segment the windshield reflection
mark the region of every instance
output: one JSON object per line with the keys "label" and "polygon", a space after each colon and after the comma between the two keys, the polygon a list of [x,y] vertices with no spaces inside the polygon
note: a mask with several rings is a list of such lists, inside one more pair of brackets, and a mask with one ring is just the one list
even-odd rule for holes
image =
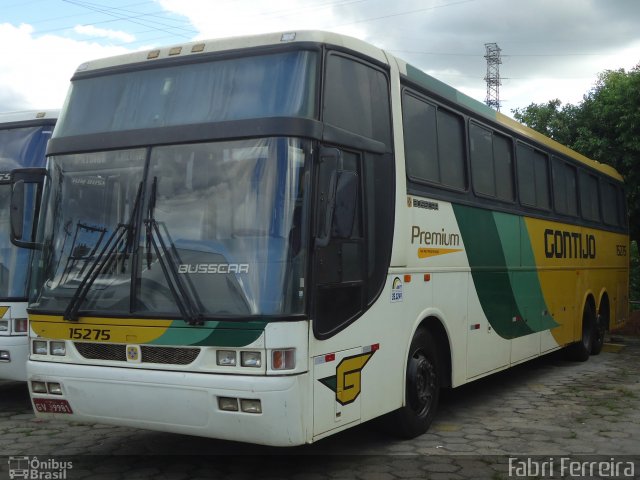
{"label": "windshield reflection", "polygon": [[[53,157],[50,162],[51,181],[46,184],[43,235],[42,288],[36,291],[32,307],[49,310],[66,310],[72,296],[80,300],[79,311],[97,311],[179,316],[185,317],[185,308],[202,317],[234,317],[301,313],[304,307],[303,282],[306,253],[302,233],[304,194],[303,171],[308,144],[304,141],[284,138],[266,139],[156,147],[145,149]],[[110,258],[98,260],[99,253],[118,226],[129,221],[132,225],[116,247],[109,249]],[[96,267],[99,272],[84,296],[77,296],[79,286]],[[136,189],[144,181],[143,209],[134,209]],[[125,247],[131,234],[136,238],[133,248]],[[133,210],[142,212],[132,217]]]}
{"label": "windshield reflection", "polygon": [[[0,189],[0,299],[25,299],[27,295],[28,274],[30,266],[31,251],[14,246],[9,240],[10,222],[10,214],[9,205],[11,194],[11,184],[1,184]],[[0,173],[8,175],[13,169],[27,167],[42,167],[45,160],[45,148],[52,131],[52,125],[41,126],[17,128],[0,130]],[[31,204],[35,197],[27,194],[27,204]]]}

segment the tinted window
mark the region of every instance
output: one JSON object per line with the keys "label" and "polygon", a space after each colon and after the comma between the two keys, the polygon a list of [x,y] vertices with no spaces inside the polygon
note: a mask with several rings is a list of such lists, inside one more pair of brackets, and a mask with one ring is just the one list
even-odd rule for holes
{"label": "tinted window", "polygon": [[441,181],[443,185],[464,189],[466,185],[464,167],[464,151],[465,147],[464,136],[464,125],[461,117],[444,110],[438,108],[438,146],[439,160],[441,172]]}
{"label": "tinted window", "polygon": [[390,116],[387,78],[381,71],[350,58],[335,54],[330,54],[327,59],[324,106],[324,118],[326,122],[354,133],[377,140],[386,144],[390,145]]}
{"label": "tinted window", "polygon": [[582,171],[580,173],[580,190],[581,212],[584,219],[596,221],[600,221],[599,200],[599,196],[598,181],[596,176]]}
{"label": "tinted window", "polygon": [[74,80],[67,102],[55,132],[56,137],[160,127],[267,117],[290,116],[315,118],[316,78],[317,55],[313,52],[299,51],[258,56],[217,60],[147,69],[139,69],[123,73],[107,74]]}
{"label": "tinted window", "polygon": [[616,186],[608,182],[604,182],[602,185],[602,202],[601,204],[602,208],[603,220],[605,224],[617,226],[620,225],[620,216],[618,210],[618,190]]}
{"label": "tinted window", "polygon": [[547,166],[547,158],[545,154],[523,144],[518,144],[517,149],[518,173],[518,182],[521,204],[547,210],[550,208],[549,194],[549,182]]}
{"label": "tinted window", "polygon": [[513,201],[513,169],[511,140],[506,137],[496,134],[490,130],[471,123],[470,128],[470,141],[471,163],[474,190],[478,193],[509,201]]}
{"label": "tinted window", "polygon": [[403,98],[403,118],[405,141],[405,152],[408,176],[415,180],[436,183],[463,190],[466,186],[465,161],[464,123],[461,116],[435,106],[406,93]]}
{"label": "tinted window", "polygon": [[438,183],[440,179],[440,170],[438,162],[437,145],[436,112],[435,106],[425,103],[410,95],[405,94],[403,98],[403,113],[404,135],[406,166],[409,177],[420,180]]}
{"label": "tinted window", "polygon": [[577,216],[577,178],[576,168],[566,163],[558,158],[554,157],[552,165],[553,178],[554,198],[555,209],[559,213],[567,215]]}

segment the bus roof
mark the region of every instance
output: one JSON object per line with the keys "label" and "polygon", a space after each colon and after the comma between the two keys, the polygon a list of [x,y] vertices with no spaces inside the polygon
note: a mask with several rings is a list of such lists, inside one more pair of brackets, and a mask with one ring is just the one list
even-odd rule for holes
{"label": "bus roof", "polygon": [[471,111],[516,132],[522,136],[547,147],[615,179],[623,182],[623,177],[612,167],[584,156],[470,97],[389,53],[359,39],[331,32],[306,30],[282,32],[197,41],[84,62],[78,68],[75,73],[81,73],[111,68],[123,65],[145,63],[175,57],[184,57],[206,53],[229,51],[264,46],[308,42],[334,45],[358,52],[384,64],[388,64],[392,60],[396,62],[401,73],[411,80],[428,89],[447,101]]}
{"label": "bus roof", "polygon": [[45,110],[31,110],[7,112],[0,112],[0,127],[4,127],[9,124],[14,125],[24,124],[45,123],[52,123],[57,120],[60,111],[57,109],[49,109]]}

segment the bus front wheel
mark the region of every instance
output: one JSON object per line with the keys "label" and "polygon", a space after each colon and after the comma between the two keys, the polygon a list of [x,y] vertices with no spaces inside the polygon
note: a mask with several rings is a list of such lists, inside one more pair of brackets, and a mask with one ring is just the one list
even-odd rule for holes
{"label": "bus front wheel", "polygon": [[413,438],[426,432],[432,422],[436,412],[440,394],[441,376],[442,369],[437,345],[431,333],[425,329],[421,328],[415,332],[410,348],[406,372],[405,399],[405,405],[394,412],[395,432],[403,438]]}

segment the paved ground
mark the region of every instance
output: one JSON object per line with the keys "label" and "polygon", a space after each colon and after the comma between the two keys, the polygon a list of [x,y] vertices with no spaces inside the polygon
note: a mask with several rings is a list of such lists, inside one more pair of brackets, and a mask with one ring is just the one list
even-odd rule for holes
{"label": "paved ground", "polygon": [[[442,398],[440,412],[428,433],[410,441],[389,438],[367,424],[308,446],[291,449],[278,449],[118,427],[40,420],[33,417],[26,386],[16,383],[0,383],[0,479],[9,478],[9,466],[15,467],[16,457],[38,458],[40,473],[61,472],[65,462],[73,462],[65,474],[68,479],[157,478],[180,479],[201,478],[231,478],[235,479],[284,478],[319,480],[354,478],[380,480],[423,478],[454,480],[459,478],[500,479],[523,477],[522,471],[534,478],[571,478],[572,473],[579,473],[579,477],[628,478],[632,461],[636,478],[640,478],[640,339],[626,337],[614,339],[624,347],[604,346],[606,351],[584,363],[567,362],[559,352],[446,393]],[[595,460],[603,461],[605,470],[613,464],[615,476],[597,466],[595,472],[588,469]],[[531,458],[526,471],[521,467]]]}

